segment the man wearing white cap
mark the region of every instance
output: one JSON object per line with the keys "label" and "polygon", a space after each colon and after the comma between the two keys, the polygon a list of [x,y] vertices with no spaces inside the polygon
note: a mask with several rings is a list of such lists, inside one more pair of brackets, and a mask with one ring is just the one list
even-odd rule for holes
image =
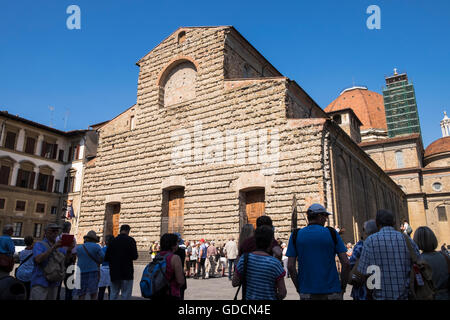
{"label": "man wearing white cap", "polygon": [[[287,252],[289,273],[296,288],[300,295],[300,299],[305,300],[342,300],[345,290],[347,282],[348,274],[350,270],[349,263],[346,253],[347,249],[339,235],[333,227],[324,227],[330,213],[320,204],[312,204],[307,211],[308,226],[299,230],[294,231],[290,238]],[[336,268],[335,259],[337,253],[342,266],[341,281],[339,279],[339,275]],[[298,257],[298,274],[295,266],[296,260]]]}

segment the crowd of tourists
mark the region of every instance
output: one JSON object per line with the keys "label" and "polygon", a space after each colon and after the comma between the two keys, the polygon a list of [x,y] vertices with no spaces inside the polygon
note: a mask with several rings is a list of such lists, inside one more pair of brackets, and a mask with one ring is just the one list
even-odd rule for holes
{"label": "crowd of tourists", "polygon": [[[269,216],[261,216],[256,221],[256,228],[251,224],[245,224],[242,228],[238,239],[231,237],[225,242],[216,244],[214,240],[183,240],[179,233],[167,233],[150,246],[151,261],[144,270],[140,284],[142,296],[155,300],[184,300],[187,278],[200,279],[227,277],[236,290],[235,299],[254,300],[281,300],[287,296],[286,279],[291,280],[301,300],[342,300],[348,284],[352,285],[351,296],[354,300],[397,300],[420,299],[449,300],[449,288],[450,258],[444,244],[438,251],[438,242],[432,230],[427,227],[418,227],[411,239],[412,228],[405,220],[398,229],[394,214],[386,210],[377,211],[376,218],[365,222],[360,240],[355,245],[342,241],[343,228],[326,226],[330,214],[321,204],[312,204],[307,211],[308,226],[293,230],[287,243],[275,238],[275,229]],[[122,225],[118,237],[106,236],[103,246],[99,245],[100,239],[93,230],[84,235],[84,244],[77,244],[74,238],[72,242],[63,244],[64,235],[70,234],[71,223],[65,222],[62,228],[55,224],[46,225],[44,240],[34,243],[32,237],[25,237],[26,248],[20,254],[20,264],[12,277],[14,246],[11,239],[12,225],[6,225],[0,238],[0,299],[59,300],[63,284],[65,288],[64,300],[71,300],[75,295],[81,300],[89,296],[90,300],[126,300],[131,298],[134,278],[133,262],[139,258],[135,240],[129,236],[130,226]],[[80,270],[77,276],[78,285],[71,291],[70,283],[74,269]]]}

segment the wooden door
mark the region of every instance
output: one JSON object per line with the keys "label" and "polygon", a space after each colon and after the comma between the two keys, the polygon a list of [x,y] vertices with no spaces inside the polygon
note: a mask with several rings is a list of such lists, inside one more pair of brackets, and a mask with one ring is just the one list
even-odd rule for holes
{"label": "wooden door", "polygon": [[265,205],[265,198],[264,189],[260,189],[258,190],[250,191],[246,193],[246,207],[247,223],[252,224],[256,229],[256,221],[258,217],[264,215]]}
{"label": "wooden door", "polygon": [[112,232],[114,237],[117,237],[119,233],[119,227],[120,209],[120,204],[114,204],[112,210]]}
{"label": "wooden door", "polygon": [[184,214],[184,189],[169,190],[168,218],[168,233],[172,233],[177,232],[181,234],[183,230]]}

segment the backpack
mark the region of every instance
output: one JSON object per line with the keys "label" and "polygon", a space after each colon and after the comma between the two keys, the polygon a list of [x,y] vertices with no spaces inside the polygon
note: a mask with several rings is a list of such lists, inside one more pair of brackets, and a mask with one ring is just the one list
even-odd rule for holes
{"label": "backpack", "polygon": [[26,262],[33,256],[33,253],[30,253],[19,265],[15,270],[14,273],[14,277],[17,278],[17,273],[20,267]]}
{"label": "backpack", "polygon": [[[47,264],[42,268],[44,275],[48,282],[59,282],[63,280],[65,276],[66,271],[65,264],[65,254],[64,254],[58,250],[55,250],[49,255]],[[39,242],[44,245],[50,251],[50,247],[46,241]]]}
{"label": "backpack", "polygon": [[157,297],[166,295],[169,290],[169,282],[166,277],[166,272],[167,266],[166,257],[172,253],[168,253],[163,256],[159,254],[146,266],[141,277],[140,286],[142,297],[151,299]]}
{"label": "backpack", "polygon": [[27,298],[26,289],[23,283],[11,276],[7,275],[0,278],[0,300],[26,300]]}
{"label": "backpack", "polygon": [[248,261],[249,253],[244,253],[244,259],[243,272],[242,276],[241,285],[239,285],[238,289],[235,295],[234,300],[238,300],[237,299],[238,296],[241,286],[243,290],[242,293],[242,300],[246,300],[247,284],[247,278],[246,280],[247,273]]}
{"label": "backpack", "polygon": [[409,236],[403,234],[410,256],[412,262],[410,274],[409,300],[434,300],[435,290],[434,285],[432,279],[432,271],[431,267],[428,263],[423,260],[418,260],[418,258],[412,247]]}

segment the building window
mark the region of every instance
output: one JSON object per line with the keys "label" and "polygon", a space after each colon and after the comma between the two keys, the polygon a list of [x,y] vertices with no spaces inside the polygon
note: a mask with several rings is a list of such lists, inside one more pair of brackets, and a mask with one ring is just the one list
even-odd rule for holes
{"label": "building window", "polygon": [[15,222],[13,225],[13,229],[14,229],[13,233],[13,237],[20,237],[22,233],[22,227],[23,223],[21,222]]}
{"label": "building window", "polygon": [[28,188],[33,189],[34,185],[35,177],[35,172],[33,172],[26,170],[20,169],[18,170],[17,181],[16,186],[24,188]]}
{"label": "building window", "polygon": [[18,211],[25,211],[26,205],[26,201],[17,200],[16,202],[16,206],[15,210]]}
{"label": "building window", "polygon": [[64,150],[59,150],[58,161],[63,162],[64,162]]}
{"label": "building window", "polygon": [[397,164],[397,168],[404,168],[404,164],[403,153],[402,151],[396,151],[395,154]]}
{"label": "building window", "polygon": [[5,208],[5,204],[6,200],[4,198],[0,198],[0,210],[6,209]]}
{"label": "building window", "polygon": [[6,135],[5,145],[5,149],[6,148],[13,150],[15,149],[16,135],[16,133],[14,132],[8,131]]}
{"label": "building window", "polygon": [[55,180],[55,186],[54,191],[55,193],[59,193],[60,191],[60,180]]}
{"label": "building window", "polygon": [[41,191],[53,192],[53,181],[54,177],[52,175],[42,174],[44,173],[39,173],[38,180],[38,184],[37,189]]}
{"label": "building window", "polygon": [[432,184],[432,186],[433,190],[438,192],[441,191],[442,191],[442,184],[438,182],[436,182]]}
{"label": "building window", "polygon": [[45,213],[45,204],[41,203],[37,203],[36,206],[36,213]]}
{"label": "building window", "polygon": [[43,224],[35,224],[34,227],[34,236],[35,238],[39,238],[41,237],[42,225]]}
{"label": "building window", "polygon": [[446,208],[442,206],[438,207],[438,220],[441,222],[445,222],[447,221]]}
{"label": "building window", "polygon": [[69,192],[74,192],[75,180],[75,176],[70,176],[69,179]]}
{"label": "building window", "polygon": [[51,214],[57,214],[57,207],[56,206],[52,206],[51,209]]}
{"label": "building window", "polygon": [[135,117],[133,114],[130,119],[130,129],[133,130],[135,129]]}
{"label": "building window", "polygon": [[36,139],[35,139],[31,137],[27,137],[26,142],[25,148],[25,152],[29,154],[34,154],[35,152]]}
{"label": "building window", "polygon": [[178,45],[182,44],[186,39],[186,33],[185,31],[181,31],[178,35]]}
{"label": "building window", "polygon": [[46,142],[47,141],[43,141],[42,143],[42,147],[41,156],[46,158],[49,159],[56,159],[57,152],[58,146],[55,142],[55,144]]}
{"label": "building window", "polygon": [[9,183],[9,177],[11,169],[9,166],[5,166],[3,164],[0,168],[0,184],[8,185]]}

